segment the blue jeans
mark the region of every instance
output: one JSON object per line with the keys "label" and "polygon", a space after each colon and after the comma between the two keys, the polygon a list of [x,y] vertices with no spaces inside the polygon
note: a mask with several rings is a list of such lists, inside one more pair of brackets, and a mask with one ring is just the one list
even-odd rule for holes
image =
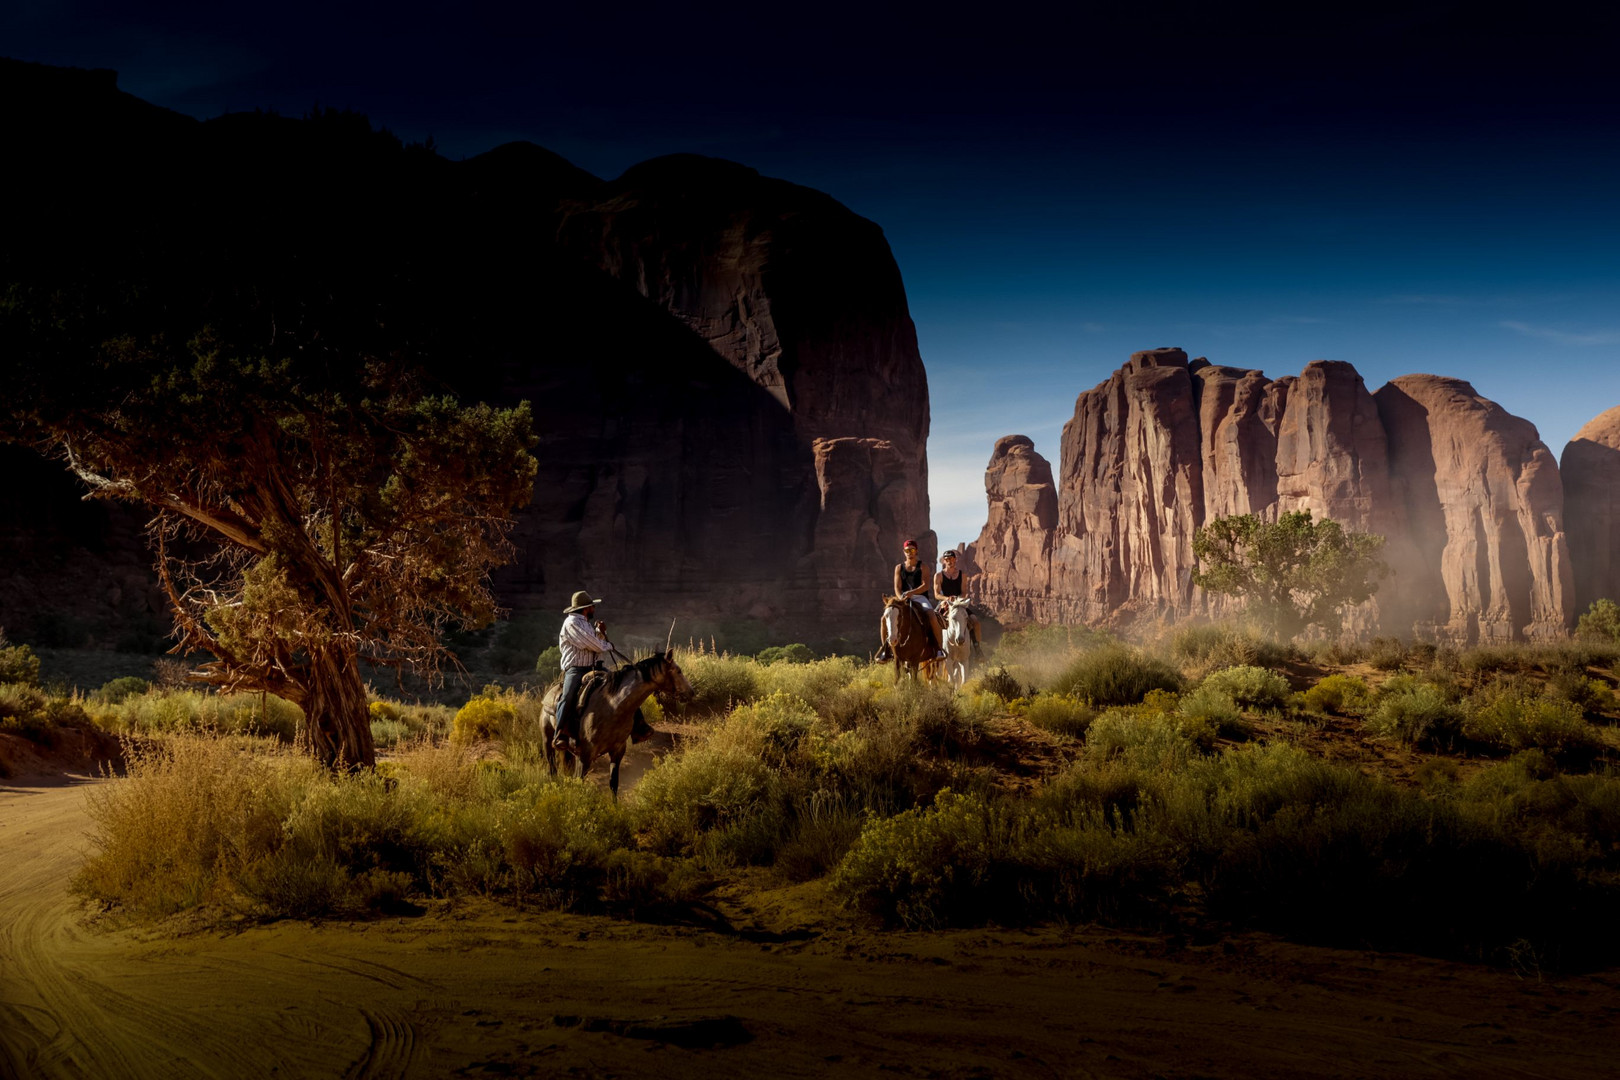
{"label": "blue jeans", "polygon": [[595,668],[591,666],[575,666],[564,669],[562,688],[557,707],[557,734],[577,738],[572,726],[575,720],[577,698],[583,676]]}

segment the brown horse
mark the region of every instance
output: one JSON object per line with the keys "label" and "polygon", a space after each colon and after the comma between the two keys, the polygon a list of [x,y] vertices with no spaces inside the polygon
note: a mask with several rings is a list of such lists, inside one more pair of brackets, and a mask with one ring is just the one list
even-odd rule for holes
{"label": "brown horse", "polygon": [[585,777],[597,758],[607,756],[611,762],[609,785],[615,801],[617,797],[620,763],[629,744],[635,712],[655,692],[676,696],[690,695],[691,689],[671,650],[624,666],[608,674],[605,685],[596,690],[578,719],[578,737],[574,751],[558,751],[551,746],[556,730],[556,709],[561,688],[560,679],[549,687],[542,701],[541,743],[549,771],[554,777],[558,772],[557,753],[573,757],[575,777]]}
{"label": "brown horse", "polygon": [[880,626],[882,642],[892,655],[895,667],[895,682],[899,683],[903,664],[907,673],[914,676],[921,670],[925,678],[933,678],[937,670],[939,659],[924,620],[928,617],[906,598],[898,596],[884,596],[885,609]]}

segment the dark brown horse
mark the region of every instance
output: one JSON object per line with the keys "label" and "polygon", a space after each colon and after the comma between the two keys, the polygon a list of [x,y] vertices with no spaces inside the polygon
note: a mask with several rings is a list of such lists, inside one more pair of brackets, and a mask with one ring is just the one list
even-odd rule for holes
{"label": "dark brown horse", "polygon": [[923,621],[928,617],[906,598],[898,596],[884,596],[885,609],[881,623],[882,641],[892,656],[895,667],[895,682],[899,682],[903,666],[907,673],[914,676],[920,671],[927,678],[933,678],[937,671],[939,660],[932,636]]}
{"label": "dark brown horse", "polygon": [[558,770],[557,754],[562,753],[574,758],[574,775],[579,778],[586,776],[597,757],[607,756],[611,762],[609,785],[616,801],[620,764],[630,740],[634,716],[638,708],[655,692],[673,696],[690,695],[691,689],[671,650],[624,666],[608,674],[605,685],[596,690],[578,719],[578,737],[574,751],[557,751],[551,745],[556,732],[556,708],[561,688],[560,680],[549,687],[542,701],[541,743],[549,771],[554,777]]}

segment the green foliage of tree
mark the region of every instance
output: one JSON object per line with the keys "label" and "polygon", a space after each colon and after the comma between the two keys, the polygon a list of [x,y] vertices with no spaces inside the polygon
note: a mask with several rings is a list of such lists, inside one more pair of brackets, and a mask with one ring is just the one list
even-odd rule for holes
{"label": "green foliage of tree", "polygon": [[1273,523],[1252,515],[1219,518],[1197,531],[1192,548],[1200,566],[1193,574],[1193,583],[1210,592],[1236,596],[1247,601],[1247,611],[1279,637],[1290,638],[1313,624],[1335,633],[1340,627],[1343,609],[1371,598],[1389,569],[1378,556],[1385,539],[1375,534],[1349,532],[1332,519],[1314,520],[1309,510],[1283,514]]}
{"label": "green foliage of tree", "polygon": [[37,686],[39,681],[40,661],[27,644],[13,646],[5,636],[3,629],[0,629],[0,684],[19,684],[27,686]]}
{"label": "green foliage of tree", "polygon": [[1620,606],[1606,597],[1593,601],[1588,610],[1578,618],[1577,637],[1587,640],[1614,642],[1620,642]]}

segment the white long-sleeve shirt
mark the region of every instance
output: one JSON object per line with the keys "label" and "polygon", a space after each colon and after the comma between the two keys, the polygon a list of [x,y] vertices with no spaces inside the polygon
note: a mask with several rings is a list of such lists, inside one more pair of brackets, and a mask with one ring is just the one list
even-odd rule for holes
{"label": "white long-sleeve shirt", "polygon": [[598,634],[582,614],[576,612],[567,617],[561,627],[558,644],[561,652],[561,667],[565,670],[570,667],[588,667],[594,665],[611,647],[610,643]]}

